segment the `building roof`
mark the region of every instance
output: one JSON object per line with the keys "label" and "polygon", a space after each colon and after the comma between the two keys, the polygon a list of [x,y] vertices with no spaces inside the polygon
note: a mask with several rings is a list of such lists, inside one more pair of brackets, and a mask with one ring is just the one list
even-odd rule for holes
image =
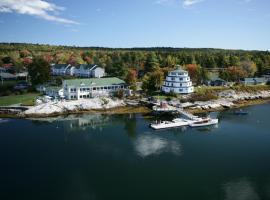
{"label": "building roof", "polygon": [[214,78],[210,78],[210,81],[217,81],[226,82],[226,81],[218,77],[212,77]]}
{"label": "building roof", "polygon": [[58,69],[66,68],[69,64],[56,64],[52,65],[53,68]]}
{"label": "building roof", "polygon": [[62,87],[54,86],[49,86],[44,88],[46,89],[44,90],[49,91],[49,90],[52,91],[58,91],[62,89]]}
{"label": "building roof", "polygon": [[255,82],[253,81],[260,82],[266,82],[266,79],[264,78],[245,78],[241,81],[248,82]]}
{"label": "building roof", "polygon": [[187,71],[183,70],[184,69],[180,66],[177,66],[177,69],[170,72],[177,73],[187,73]]}
{"label": "building roof", "polygon": [[126,82],[118,78],[114,77],[111,78],[99,78],[81,79],[71,79],[65,80],[65,83],[70,86],[76,86],[74,87],[85,86],[100,86],[117,85],[122,85]]}
{"label": "building roof", "polygon": [[16,76],[14,75],[9,73],[1,72],[0,75],[1,78],[8,79],[13,79],[14,78],[15,80]]}
{"label": "building roof", "polygon": [[18,73],[17,72],[16,77],[27,77],[28,76],[28,72],[20,72],[22,73]]}
{"label": "building roof", "polygon": [[86,70],[93,70],[91,69],[95,67],[98,65],[96,65],[82,64],[78,66],[81,67]]}

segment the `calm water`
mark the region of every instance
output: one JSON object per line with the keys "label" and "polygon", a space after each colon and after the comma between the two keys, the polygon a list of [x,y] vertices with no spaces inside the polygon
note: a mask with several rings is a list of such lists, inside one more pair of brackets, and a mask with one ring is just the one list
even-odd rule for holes
{"label": "calm water", "polygon": [[270,199],[270,104],[245,108],[251,113],[247,116],[234,116],[231,111],[220,113],[212,113],[220,119],[219,127],[190,129],[177,129],[161,131],[154,131],[148,128],[148,124],[153,119],[148,119],[139,114],[135,115],[90,115],[72,116],[44,121],[16,120],[0,123],[0,199],[24,199],[77,200],[148,199],[219,200],[259,200]]}

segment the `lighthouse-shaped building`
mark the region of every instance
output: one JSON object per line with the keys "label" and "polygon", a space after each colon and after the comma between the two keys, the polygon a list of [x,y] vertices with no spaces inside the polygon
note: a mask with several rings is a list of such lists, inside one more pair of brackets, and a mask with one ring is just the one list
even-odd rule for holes
{"label": "lighthouse-shaped building", "polygon": [[187,94],[192,93],[194,92],[194,88],[192,85],[192,83],[187,71],[184,70],[180,67],[177,68],[179,69],[169,72],[167,77],[166,78],[162,87],[162,91],[166,93]]}

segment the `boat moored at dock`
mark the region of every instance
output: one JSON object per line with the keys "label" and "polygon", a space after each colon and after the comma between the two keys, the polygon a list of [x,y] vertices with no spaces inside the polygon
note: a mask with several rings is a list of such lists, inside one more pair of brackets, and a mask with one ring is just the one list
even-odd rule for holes
{"label": "boat moored at dock", "polygon": [[206,118],[203,119],[202,117],[201,120],[197,121],[193,121],[195,122],[189,124],[190,127],[197,127],[208,126],[218,124],[219,120],[218,119]]}
{"label": "boat moored at dock", "polygon": [[188,126],[191,122],[191,120],[181,118],[177,118],[171,121],[164,121],[153,123],[150,124],[150,127],[156,130],[162,129],[173,128],[185,126]]}
{"label": "boat moored at dock", "polygon": [[153,123],[150,124],[150,127],[156,130],[162,129],[175,128],[184,126],[197,127],[208,126],[213,125],[218,123],[218,119],[206,118],[202,118],[198,117],[191,120],[192,119],[177,118],[171,121],[164,121]]}

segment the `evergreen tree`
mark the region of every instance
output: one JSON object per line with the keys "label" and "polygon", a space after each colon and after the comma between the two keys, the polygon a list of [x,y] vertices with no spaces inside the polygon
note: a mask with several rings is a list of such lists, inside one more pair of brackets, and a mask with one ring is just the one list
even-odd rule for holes
{"label": "evergreen tree", "polygon": [[42,84],[46,82],[50,79],[50,66],[48,62],[42,58],[41,57],[38,57],[34,58],[32,63],[30,64],[28,69],[31,80],[32,85]]}

